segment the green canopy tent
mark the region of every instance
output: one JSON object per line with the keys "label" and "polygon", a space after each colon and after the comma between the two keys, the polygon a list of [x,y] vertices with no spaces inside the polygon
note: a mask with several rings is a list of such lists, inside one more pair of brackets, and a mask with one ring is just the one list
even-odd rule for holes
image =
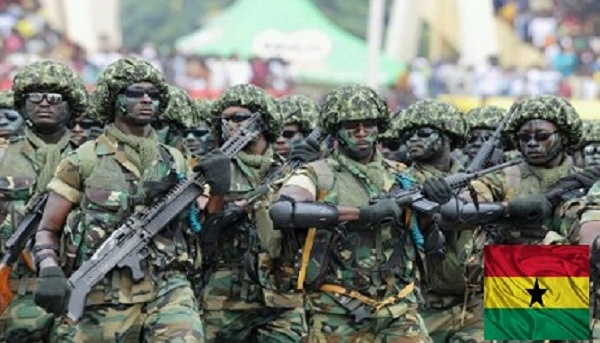
{"label": "green canopy tent", "polygon": [[[224,56],[235,54],[243,58],[258,57],[268,58],[273,57],[280,57],[290,62],[290,68],[298,77],[300,82],[315,84],[330,85],[354,82],[365,83],[368,50],[365,42],[341,29],[324,16],[311,0],[238,0],[204,28],[196,32],[177,40],[176,45],[178,50],[185,53],[208,54]],[[392,84],[404,69],[404,64],[383,55],[379,61],[380,71],[379,79],[381,83]]]}

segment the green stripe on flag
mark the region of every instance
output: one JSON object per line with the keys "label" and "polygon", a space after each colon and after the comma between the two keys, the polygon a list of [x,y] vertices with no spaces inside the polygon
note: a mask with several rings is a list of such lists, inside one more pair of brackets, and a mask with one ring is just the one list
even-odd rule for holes
{"label": "green stripe on flag", "polygon": [[484,340],[588,340],[590,336],[589,320],[590,312],[588,308],[568,309],[540,309],[536,308],[522,309],[485,309],[484,316]]}

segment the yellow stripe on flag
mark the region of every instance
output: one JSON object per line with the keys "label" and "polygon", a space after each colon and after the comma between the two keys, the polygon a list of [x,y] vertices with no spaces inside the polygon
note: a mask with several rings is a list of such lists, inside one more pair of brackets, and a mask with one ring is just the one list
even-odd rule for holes
{"label": "yellow stripe on flag", "polygon": [[[539,289],[547,289],[541,297],[543,303],[543,307],[537,302],[532,305],[531,308],[585,308],[589,307],[589,277],[538,277]],[[484,300],[485,308],[530,308],[530,304],[532,300],[532,296],[526,289],[534,289],[536,277],[485,277]]]}

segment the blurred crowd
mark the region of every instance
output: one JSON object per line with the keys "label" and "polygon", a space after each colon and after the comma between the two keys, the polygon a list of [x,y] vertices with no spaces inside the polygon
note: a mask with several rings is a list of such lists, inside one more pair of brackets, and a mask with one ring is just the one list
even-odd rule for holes
{"label": "blurred crowd", "polygon": [[285,94],[293,85],[293,78],[288,68],[289,64],[281,59],[265,59],[259,58],[243,59],[235,54],[227,57],[214,56],[184,55],[174,52],[163,54],[151,43],[146,44],[137,51],[128,51],[123,48],[115,49],[110,47],[106,37],[100,37],[100,51],[88,54],[84,48],[51,26],[41,5],[39,0],[0,0],[0,89],[9,89],[12,78],[16,70],[34,61],[41,59],[51,59],[65,61],[82,76],[87,85],[93,85],[101,71],[111,63],[122,57],[133,54],[138,55],[151,62],[164,73],[170,82],[179,86],[198,96],[207,97],[215,97],[224,89],[236,84],[252,83],[278,94]]}

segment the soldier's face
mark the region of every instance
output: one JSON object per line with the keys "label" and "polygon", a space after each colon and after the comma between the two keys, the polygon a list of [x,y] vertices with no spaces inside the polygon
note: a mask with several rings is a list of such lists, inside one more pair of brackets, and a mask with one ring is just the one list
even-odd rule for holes
{"label": "soldier's face", "polygon": [[12,109],[0,108],[0,137],[7,138],[17,134],[23,122],[23,118],[17,111]]}
{"label": "soldier's face", "polygon": [[296,124],[289,124],[284,126],[281,136],[277,138],[275,146],[276,152],[279,155],[285,158],[289,156],[293,144],[298,142],[302,140],[303,136],[300,130],[300,127]]}
{"label": "soldier's face", "polygon": [[[485,129],[474,129],[470,131],[470,135],[464,150],[470,159],[474,158],[477,153],[485,141],[489,140],[492,136],[495,130]],[[502,148],[502,144],[501,142],[497,144],[497,148]]]}
{"label": "soldier's face", "polygon": [[227,108],[222,112],[221,117],[221,122],[222,140],[224,141],[233,135],[247,120],[251,118],[252,113],[249,109],[242,107],[236,106],[232,106]]}
{"label": "soldier's face", "polygon": [[27,116],[37,131],[50,133],[55,132],[66,124],[69,118],[69,107],[65,97],[62,94],[54,92],[38,91],[26,93],[25,97],[24,110]]}
{"label": "soldier's face", "polygon": [[543,166],[554,160],[563,150],[563,139],[557,127],[554,123],[540,119],[536,119],[525,122],[519,130],[517,134],[517,138],[519,143],[519,149],[523,156],[529,164],[537,166]]}
{"label": "soldier's face", "polygon": [[584,166],[587,167],[595,166],[600,165],[600,143],[593,143],[585,146],[583,149]]}
{"label": "soldier's face", "polygon": [[373,154],[379,131],[376,120],[354,120],[342,122],[338,130],[339,146],[348,156],[356,160],[364,160],[368,158]]}
{"label": "soldier's face", "polygon": [[408,158],[413,161],[427,161],[437,157],[443,151],[444,141],[444,135],[438,130],[431,127],[419,127],[408,132],[403,136],[406,141]]}
{"label": "soldier's face", "polygon": [[98,132],[102,129],[101,126],[92,120],[84,118],[72,122],[67,125],[70,131],[71,142],[77,146],[81,145],[91,137],[91,132],[93,131]]}
{"label": "soldier's face", "polygon": [[192,154],[197,155],[201,155],[205,154],[214,148],[216,143],[211,131],[207,124],[201,124],[196,127],[192,129],[188,129],[184,131],[185,143],[186,147]]}
{"label": "soldier's face", "polygon": [[150,124],[155,119],[160,103],[160,91],[151,83],[147,82],[133,83],[125,89],[117,98],[117,113],[123,121],[132,126],[144,126]]}

